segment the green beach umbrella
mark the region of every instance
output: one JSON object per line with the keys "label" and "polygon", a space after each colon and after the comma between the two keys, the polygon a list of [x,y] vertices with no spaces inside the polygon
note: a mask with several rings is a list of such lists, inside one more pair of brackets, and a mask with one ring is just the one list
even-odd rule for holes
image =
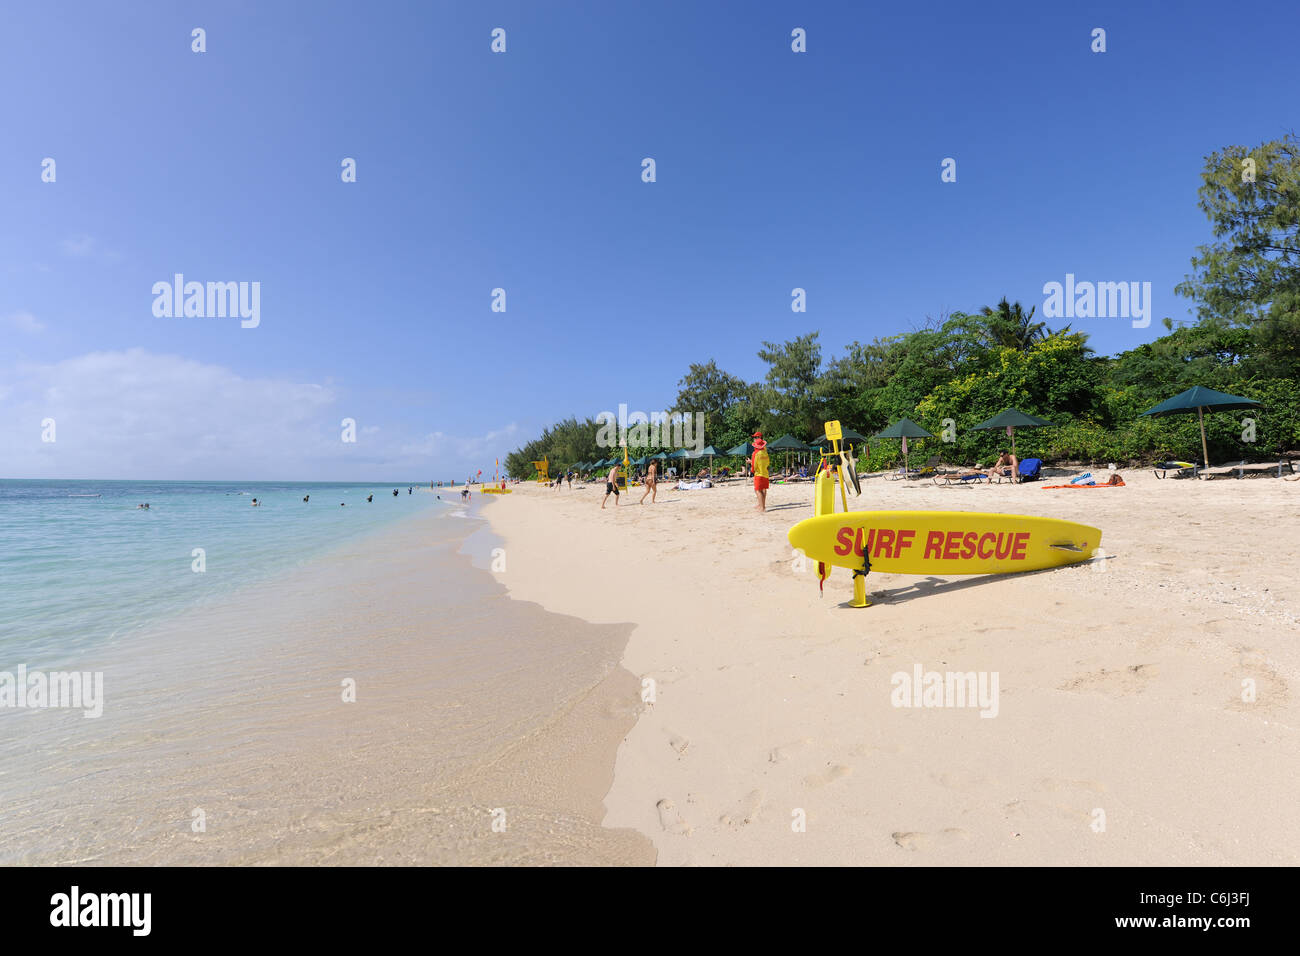
{"label": "green beach umbrella", "polygon": [[700,458],[709,457],[709,475],[713,476],[713,458],[724,453],[715,449],[714,445],[708,445],[699,451],[695,457]]}
{"label": "green beach umbrella", "polygon": [[1157,417],[1196,411],[1200,425],[1204,466],[1208,468],[1208,454],[1204,421],[1204,412],[1226,411],[1249,408],[1262,407],[1260,402],[1250,399],[1221,392],[1201,386],[1194,386],[1144,412],[1143,416]]}
{"label": "green beach umbrella", "polygon": [[769,443],[767,447],[769,451],[786,451],[786,466],[789,467],[789,457],[791,452],[801,452],[808,451],[811,446],[795,437],[788,433]]}
{"label": "green beach umbrella", "polygon": [[907,438],[932,438],[936,436],[907,418],[903,418],[875,435],[874,438],[897,438],[902,440],[902,446],[905,457],[905,474],[909,471]]}
{"label": "green beach umbrella", "polygon": [[1054,423],[1038,417],[1024,413],[1013,407],[1005,410],[994,417],[980,424],[973,426],[973,430],[984,430],[1009,429],[1012,442],[1012,454],[1016,454],[1015,435],[1015,428],[1054,427]]}
{"label": "green beach umbrella", "polygon": [[729,456],[736,456],[748,458],[752,455],[753,449],[753,443],[747,441],[727,450],[725,454]]}
{"label": "green beach umbrella", "polygon": [[[842,427],[841,446],[866,444],[869,439],[865,436],[849,427]],[[810,444],[820,451],[833,446],[830,440],[824,433]]]}

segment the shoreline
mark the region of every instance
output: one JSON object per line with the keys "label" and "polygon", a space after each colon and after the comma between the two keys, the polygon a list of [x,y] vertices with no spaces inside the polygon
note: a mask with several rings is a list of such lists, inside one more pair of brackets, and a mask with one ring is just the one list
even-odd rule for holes
{"label": "shoreline", "polygon": [[[604,824],[634,828],[655,843],[659,864],[1100,865],[1295,865],[1300,857],[1292,839],[1300,814],[1287,796],[1300,774],[1300,717],[1290,687],[1300,676],[1300,652],[1289,637],[1300,622],[1300,584],[1285,562],[1264,562],[1258,546],[1294,518],[1300,488],[1271,479],[1189,484],[1159,482],[1149,473],[1124,471],[1127,487],[1083,493],[1041,490],[1042,483],[957,489],[871,478],[852,507],[1043,514],[1102,527],[1106,560],[1033,574],[945,579],[873,574],[868,584],[875,607],[849,610],[850,578],[837,569],[820,599],[814,574],[797,570],[784,532],[811,511],[811,484],[773,486],[766,515],[754,513],[752,489],[742,484],[684,493],[662,484],[657,505],[600,508],[601,486],[555,490],[524,484],[484,513],[512,558],[503,580],[512,596],[597,624],[634,621],[621,666],[656,685],[656,695],[620,746]],[[930,669],[1000,674],[1001,702],[996,720],[961,710],[897,708],[890,701],[892,675]],[[1255,699],[1243,701],[1243,680],[1252,682]]]}
{"label": "shoreline", "polygon": [[[0,838],[9,864],[179,865],[384,864],[440,865],[650,863],[654,852],[638,834],[601,828],[601,800],[612,778],[615,749],[636,716],[633,678],[617,667],[627,631],[561,617],[510,597],[462,549],[480,522],[449,518],[432,509],[368,535],[211,605],[191,608],[102,653],[107,700],[103,718],[86,721],[79,712],[37,711],[8,713],[0,754],[8,767]],[[341,681],[354,681],[355,703],[342,700]]]}

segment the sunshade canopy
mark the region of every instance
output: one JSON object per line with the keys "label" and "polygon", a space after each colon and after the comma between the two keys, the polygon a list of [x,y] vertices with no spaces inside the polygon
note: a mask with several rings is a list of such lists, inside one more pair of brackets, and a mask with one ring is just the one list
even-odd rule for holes
{"label": "sunshade canopy", "polygon": [[1025,428],[1053,426],[1053,423],[1042,418],[1024,413],[1015,408],[1008,408],[994,417],[980,424],[973,426],[973,430],[981,430],[1002,429],[1006,427]]}
{"label": "sunshade canopy", "polygon": [[1201,386],[1194,386],[1142,413],[1145,416],[1160,416],[1183,413],[1190,413],[1202,408],[1208,411],[1223,411],[1256,407],[1261,407],[1261,402],[1221,392]]}
{"label": "sunshade canopy", "polygon": [[769,451],[777,450],[796,451],[801,451],[808,450],[809,445],[788,433],[769,443],[767,447]]}
{"label": "sunshade canopy", "polygon": [[[869,439],[865,436],[849,427],[842,427],[842,431],[841,444],[847,443],[851,444],[866,443]],[[830,445],[830,439],[823,433],[820,437],[816,438],[811,444],[817,448]]]}
{"label": "sunshade canopy", "polygon": [[903,418],[876,434],[875,438],[932,438],[936,436],[907,418]]}
{"label": "sunshade canopy", "polygon": [[743,456],[747,457],[753,453],[753,445],[749,442],[745,442],[727,450],[725,454],[731,456]]}

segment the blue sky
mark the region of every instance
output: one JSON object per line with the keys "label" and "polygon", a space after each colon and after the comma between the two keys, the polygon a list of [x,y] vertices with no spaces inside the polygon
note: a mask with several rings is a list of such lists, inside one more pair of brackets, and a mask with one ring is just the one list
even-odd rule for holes
{"label": "blue sky", "polygon": [[[1123,319],[1076,320],[1100,353],[1119,352],[1158,335],[1161,317],[1188,318],[1188,303],[1172,293],[1210,229],[1195,200],[1204,155],[1227,144],[1257,144],[1296,127],[1300,88],[1294,52],[1300,9],[1294,2],[1252,4],[1247,15],[1207,3],[931,3],[912,8],[856,3],[167,3],[22,5],[7,12],[0,55],[0,477],[417,479],[463,477],[569,414],[669,407],[688,363],[710,360],[747,379],[760,377],[759,344],[819,329],[826,354],[1005,296],[1041,307],[1045,281],[1151,281],[1155,321],[1143,331]],[[151,287],[180,271],[188,280],[261,282],[261,325],[244,330],[235,318],[155,318]],[[791,288],[807,289],[808,313],[790,312]],[[357,183],[340,182],[342,158],[357,159]],[[940,182],[940,161],[957,159],[957,183]],[[790,51],[792,28],[807,30],[808,53]],[[342,418],[357,420],[358,442],[340,442]],[[1107,53],[1090,52],[1092,28],[1106,29]],[[657,183],[641,182],[641,159],[656,159]],[[191,52],[192,28],[206,29],[207,53]],[[507,312],[489,310],[494,287],[506,289]],[[494,27],[506,29],[506,53],[489,50]],[[43,158],[56,159],[57,182],[41,182]],[[57,441],[40,441],[44,418],[56,419]]]}

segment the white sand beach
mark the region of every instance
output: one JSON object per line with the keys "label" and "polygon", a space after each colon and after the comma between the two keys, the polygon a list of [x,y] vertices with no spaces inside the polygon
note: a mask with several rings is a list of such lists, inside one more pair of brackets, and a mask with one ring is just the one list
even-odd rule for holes
{"label": "white sand beach", "polygon": [[[1150,472],[1123,470],[1126,488],[1049,491],[1036,484],[944,488],[928,483],[867,479],[853,509],[971,510],[1054,516],[1101,527],[1105,560],[1027,575],[937,578],[871,574],[872,608],[849,609],[850,575],[837,568],[820,597],[814,571],[798,571],[785,532],[811,512],[812,484],[774,485],[762,515],[746,483],[688,492],[662,485],[656,505],[637,506],[640,489],[601,512],[602,484],[556,490],[525,484],[481,507],[506,549],[508,571],[496,575],[513,597],[597,624],[634,624],[622,664],[638,678],[653,680],[654,697],[620,747],[604,825],[638,830],[654,841],[659,864],[1047,864],[1300,864],[1295,786],[1300,777],[1300,713],[1290,687],[1300,678],[1300,483],[1269,479],[1158,482]],[[922,670],[998,673],[1000,692],[996,718],[969,708],[904,708],[891,705],[892,674]]]}

